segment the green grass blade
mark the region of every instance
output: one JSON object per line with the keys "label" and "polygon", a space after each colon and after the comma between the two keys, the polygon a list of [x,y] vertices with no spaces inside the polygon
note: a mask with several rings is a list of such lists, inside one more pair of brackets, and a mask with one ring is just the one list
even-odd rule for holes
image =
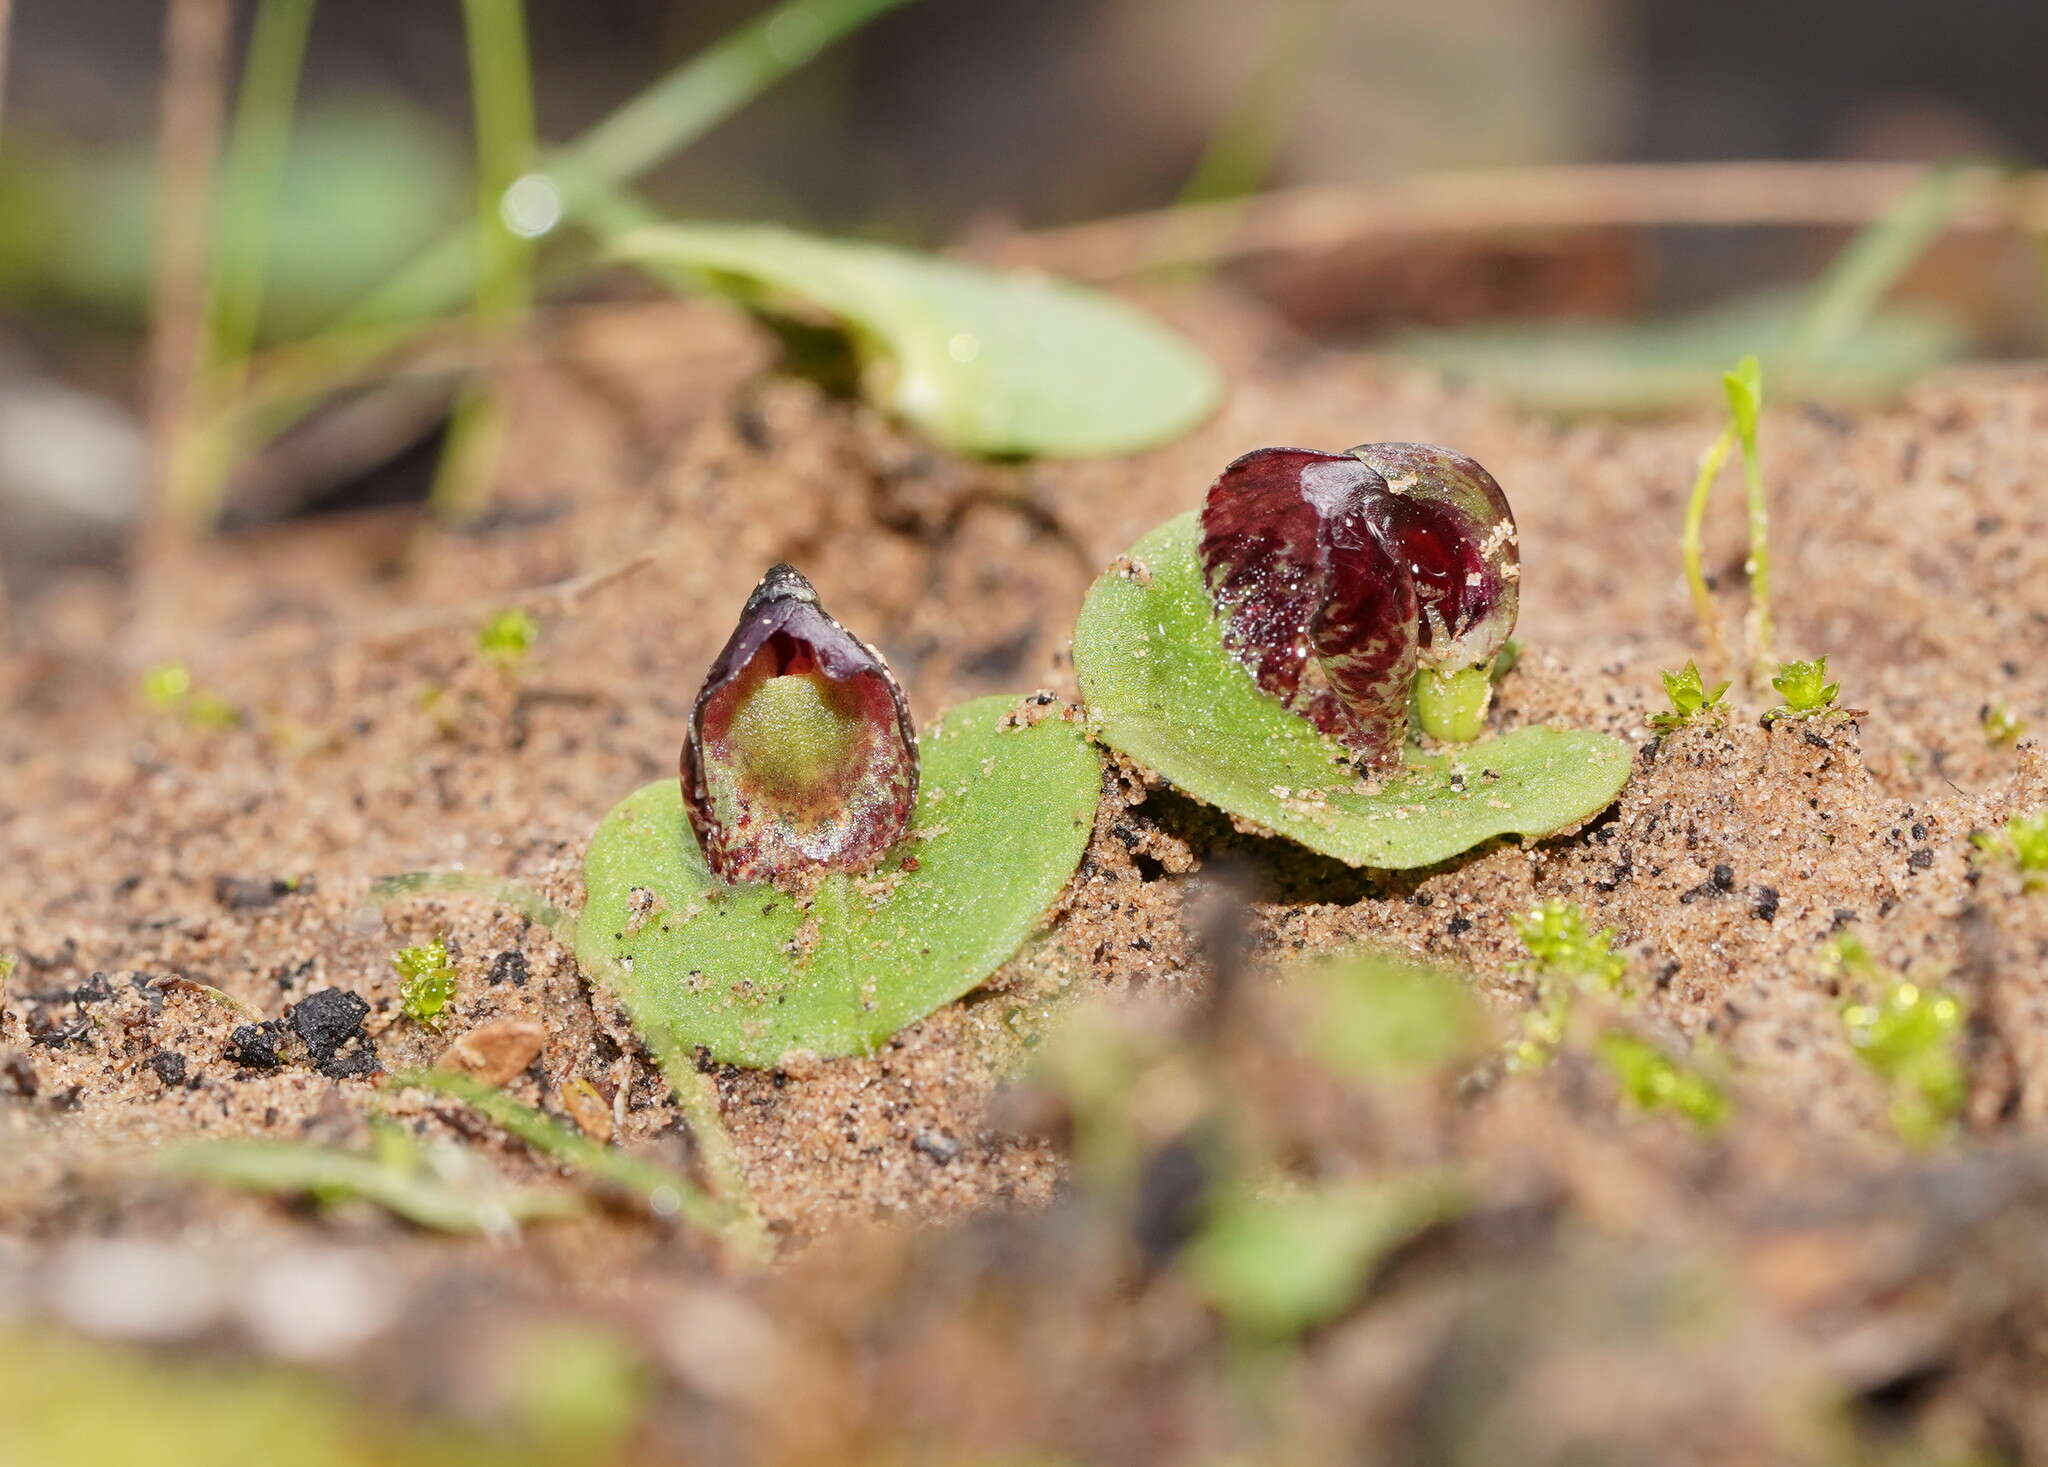
{"label": "green grass blade", "polygon": [[1741,447],[1745,478],[1749,550],[1745,568],[1749,578],[1750,610],[1745,625],[1747,649],[1755,681],[1761,682],[1770,662],[1775,641],[1771,602],[1768,512],[1759,442],[1759,428],[1764,399],[1762,369],[1757,356],[1747,355],[1723,379],[1732,426]]}
{"label": "green grass blade", "polygon": [[1879,218],[1864,228],[1843,248],[1812,288],[1807,306],[1794,330],[1787,355],[1801,363],[1828,354],[1861,329],[1899,279],[1944,231],[1977,180],[1977,168],[1960,160],[1932,167],[1919,183]]}
{"label": "green grass blade", "polygon": [[[563,1191],[509,1186],[486,1172],[458,1177],[440,1176],[413,1163],[415,1159],[349,1152],[298,1142],[256,1137],[192,1142],[165,1152],[159,1165],[169,1173],[271,1195],[309,1195],[326,1202],[360,1197],[422,1227],[449,1232],[509,1233],[520,1223],[574,1215],[582,1208],[579,1198]],[[448,1155],[465,1155],[456,1147]]]}
{"label": "green grass blade", "polygon": [[1703,525],[1710,494],[1734,446],[1735,434],[1732,427],[1723,430],[1703,456],[1688,500],[1682,540],[1682,553],[1686,580],[1711,666],[1718,670],[1727,667],[1727,653],[1719,616],[1706,581],[1703,565]]}
{"label": "green grass blade", "polygon": [[476,250],[478,278],[475,290],[475,309],[479,327],[497,327],[518,319],[530,300],[533,239],[514,230],[506,217],[505,194],[532,167],[536,151],[535,115],[531,65],[521,0],[465,0],[464,7],[476,145]]}
{"label": "green grass blade", "polygon": [[[909,0],[787,0],[674,69],[571,144],[547,154],[539,169],[558,181],[572,212],[582,195],[622,187],[719,124],[780,79],[804,65],[841,38]],[[392,320],[429,317],[448,310],[470,285],[473,270],[472,249],[466,231],[442,243],[331,324],[328,331],[346,331]]]}
{"label": "green grass blade", "polygon": [[[537,148],[532,72],[522,0],[463,0],[476,145],[475,285],[473,295],[473,324],[480,349],[518,328],[531,303],[535,239],[515,226],[508,213],[508,197],[515,183],[533,167]],[[428,502],[446,519],[462,519],[480,509],[497,463],[506,425],[503,405],[489,383],[474,378],[456,404]]]}
{"label": "green grass blade", "polygon": [[520,1103],[500,1089],[451,1071],[419,1070],[396,1075],[386,1082],[389,1088],[422,1088],[459,1101],[526,1144],[574,1170],[640,1196],[658,1213],[673,1213],[697,1227],[756,1246],[761,1242],[748,1198],[716,1199],[688,1178],[659,1165],[599,1143],[543,1113]]}
{"label": "green grass blade", "polygon": [[272,235],[272,223],[283,173],[315,0],[262,0],[256,12],[227,145],[220,228],[211,287],[208,356],[213,367],[237,373],[253,348],[258,330]]}

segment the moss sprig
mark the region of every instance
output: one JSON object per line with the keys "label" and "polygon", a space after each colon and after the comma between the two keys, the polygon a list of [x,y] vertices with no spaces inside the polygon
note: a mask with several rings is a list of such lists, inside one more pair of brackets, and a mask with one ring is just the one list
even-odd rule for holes
{"label": "moss sprig", "polygon": [[444,940],[438,936],[428,943],[402,948],[392,957],[392,965],[401,979],[401,1004],[404,1014],[419,1023],[433,1028],[455,994],[457,975]]}
{"label": "moss sprig", "polygon": [[1670,707],[1666,710],[1651,714],[1648,720],[1649,726],[1660,732],[1668,732],[1692,724],[1719,707],[1731,683],[1726,679],[1708,688],[1694,660],[1689,659],[1681,669],[1659,671]]}

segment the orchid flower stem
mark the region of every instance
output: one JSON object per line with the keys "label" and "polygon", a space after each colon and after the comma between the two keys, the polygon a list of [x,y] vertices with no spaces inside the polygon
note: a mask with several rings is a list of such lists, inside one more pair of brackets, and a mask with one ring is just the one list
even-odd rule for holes
{"label": "orchid flower stem", "polygon": [[1741,434],[1745,476],[1749,547],[1746,569],[1749,581],[1750,607],[1745,623],[1745,639],[1753,683],[1767,687],[1774,658],[1774,628],[1770,595],[1770,575],[1768,507],[1756,434],[1751,430]]}
{"label": "orchid flower stem", "polygon": [[1431,737],[1448,742],[1469,743],[1483,734],[1493,689],[1489,665],[1446,672],[1427,668],[1417,673],[1413,687],[1413,704],[1419,726]]}
{"label": "orchid flower stem", "polygon": [[1703,571],[1703,525],[1710,493],[1735,444],[1735,431],[1732,425],[1724,430],[1703,455],[1687,506],[1682,543],[1684,569],[1695,613],[1706,647],[1706,657],[1715,672],[1727,668],[1728,656],[1719,615]]}

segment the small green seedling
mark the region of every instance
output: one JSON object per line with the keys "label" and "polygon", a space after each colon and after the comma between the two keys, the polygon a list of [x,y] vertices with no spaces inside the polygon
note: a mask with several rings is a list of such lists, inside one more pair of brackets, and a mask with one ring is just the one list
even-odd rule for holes
{"label": "small green seedling", "polygon": [[1719,667],[1728,662],[1719,619],[1704,573],[1704,520],[1710,494],[1731,451],[1739,445],[1744,463],[1748,526],[1749,552],[1745,564],[1752,604],[1744,626],[1749,665],[1758,678],[1771,656],[1774,634],[1771,606],[1767,500],[1762,473],[1759,431],[1764,392],[1761,364],[1755,355],[1747,355],[1721,379],[1729,410],[1728,424],[1703,456],[1688,502],[1682,541],[1682,556],[1689,590],[1711,660]]}
{"label": "small green seedling", "polygon": [[1987,742],[1995,748],[2013,744],[2026,733],[2029,724],[2002,699],[1993,699],[1980,710],[1980,726]]}
{"label": "small green seedling", "polygon": [[480,656],[507,673],[516,670],[524,661],[539,638],[539,625],[529,612],[521,608],[509,608],[492,614],[480,626],[477,633],[477,649]]}
{"label": "small green seedling", "polygon": [[142,676],[140,690],[143,703],[154,712],[175,717],[193,729],[218,731],[236,727],[243,721],[241,712],[220,696],[196,688],[188,668],[184,664],[170,663],[150,667]]}
{"label": "small green seedling", "polygon": [[1614,927],[1591,929],[1584,911],[1577,903],[1549,898],[1513,920],[1516,931],[1530,957],[1522,966],[1540,975],[1565,979],[1581,990],[1611,994],[1624,993],[1628,963],[1624,954],[1613,951]]}
{"label": "small green seedling", "polygon": [[418,1023],[433,1027],[455,994],[457,977],[444,940],[438,937],[427,943],[403,948],[392,957],[392,965],[401,978],[401,1005],[404,1013]]}
{"label": "small green seedling", "polygon": [[1813,660],[1780,663],[1770,683],[1785,701],[1765,715],[1770,718],[1809,718],[1836,708],[1840,683],[1826,681],[1827,658],[1823,656]]}
{"label": "small green seedling", "polygon": [[1730,1106],[1723,1092],[1695,1069],[1677,1062],[1655,1044],[1623,1030],[1610,1028],[1596,1042],[1596,1052],[1614,1076],[1626,1099],[1645,1111],[1669,1110],[1688,1119],[1703,1131],[1714,1131],[1726,1120]]}
{"label": "small green seedling", "polygon": [[1853,1001],[1844,1005],[1841,1015],[1854,1051],[1891,1089],[1891,1117],[1901,1137],[1913,1145],[1927,1146],[1945,1137],[1966,1096],[1966,1075],[1956,1051],[1966,1013],[1960,998],[1906,979],[1889,984],[1875,1001]]}
{"label": "small green seedling", "polygon": [[1695,662],[1689,659],[1681,670],[1676,671],[1664,670],[1660,674],[1670,705],[1669,710],[1653,713],[1648,720],[1651,727],[1661,732],[1668,732],[1695,722],[1704,714],[1719,707],[1730,684],[1726,679],[1708,689]]}

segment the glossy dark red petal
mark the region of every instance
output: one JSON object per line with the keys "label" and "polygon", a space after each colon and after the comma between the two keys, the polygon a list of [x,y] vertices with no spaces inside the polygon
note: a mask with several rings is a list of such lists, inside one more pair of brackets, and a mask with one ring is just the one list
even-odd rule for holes
{"label": "glossy dark red petal", "polygon": [[1350,453],[1378,473],[1389,491],[1373,499],[1366,509],[1381,543],[1405,565],[1416,586],[1420,616],[1418,631],[1424,665],[1448,668],[1475,666],[1492,659],[1512,630],[1518,614],[1519,566],[1515,521],[1503,491],[1485,468],[1464,455],[1430,444],[1385,443],[1359,446]]}
{"label": "glossy dark red petal", "polygon": [[1416,601],[1412,578],[1374,535],[1369,506],[1387,493],[1379,473],[1356,457],[1293,449],[1264,449],[1235,459],[1211,486],[1203,511],[1200,556],[1211,595],[1222,616],[1225,645],[1249,668],[1258,685],[1371,764],[1397,760],[1405,730],[1408,686],[1416,663]]}
{"label": "glossy dark red petal", "polygon": [[[781,564],[766,575],[746,602],[735,631],[712,665],[694,704],[680,764],[685,806],[711,871],[724,880],[798,885],[818,870],[870,870],[905,833],[915,806],[917,763],[915,732],[901,691],[878,653],[825,613],[807,579]],[[829,734],[816,748],[793,749],[772,711],[792,706]]]}

